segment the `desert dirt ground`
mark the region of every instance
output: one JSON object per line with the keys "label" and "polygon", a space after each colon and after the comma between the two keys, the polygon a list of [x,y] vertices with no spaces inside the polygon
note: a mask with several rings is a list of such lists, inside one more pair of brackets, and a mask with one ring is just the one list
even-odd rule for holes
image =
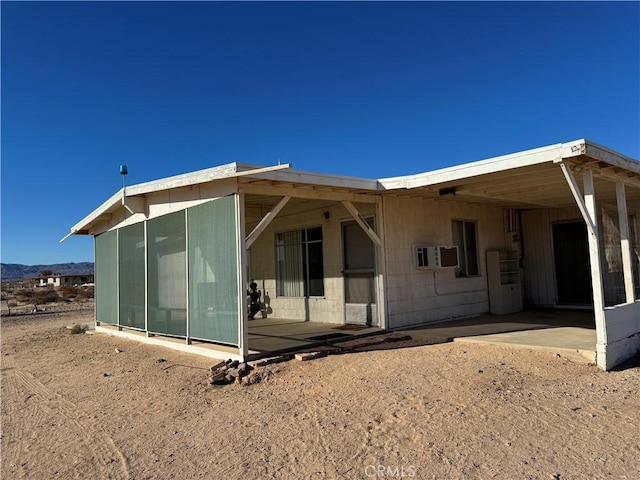
{"label": "desert dirt ground", "polygon": [[493,346],[454,343],[363,351],[302,362],[293,361],[266,367],[270,373],[260,384],[213,386],[206,382],[212,360],[99,334],[71,334],[65,325],[92,323],[93,311],[87,310],[8,317],[2,318],[1,478],[157,479],[382,478],[459,479],[465,478],[534,479],[640,479],[640,367],[637,358],[620,371],[605,373],[593,366],[577,364],[545,352]]}

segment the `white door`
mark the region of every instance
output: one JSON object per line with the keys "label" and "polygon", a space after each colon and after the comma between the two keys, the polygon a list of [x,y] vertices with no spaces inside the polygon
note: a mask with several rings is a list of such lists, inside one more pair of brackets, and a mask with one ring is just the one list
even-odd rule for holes
{"label": "white door", "polygon": [[[343,249],[343,273],[345,301],[345,324],[379,325],[376,305],[376,290],[375,259],[376,253],[375,244],[355,221],[342,223]],[[373,218],[367,218],[367,222],[374,229]]]}

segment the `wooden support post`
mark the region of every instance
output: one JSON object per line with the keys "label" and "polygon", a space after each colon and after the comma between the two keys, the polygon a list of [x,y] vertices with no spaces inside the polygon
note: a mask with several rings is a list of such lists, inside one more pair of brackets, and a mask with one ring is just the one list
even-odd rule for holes
{"label": "wooden support post", "polygon": [[593,227],[593,232],[589,232],[588,238],[594,307],[594,312],[597,342],[596,347],[596,360],[598,365],[602,368],[606,369],[606,355],[607,339],[603,281],[602,276],[602,269],[600,259],[600,248],[598,234],[597,211],[593,178],[593,173],[591,169],[586,169],[583,173],[583,178],[585,194],[585,201],[586,213],[590,222]]}
{"label": "wooden support post", "polygon": [[246,243],[243,239],[245,238],[245,200],[243,192],[235,194],[235,215],[237,247],[236,251],[238,263],[237,279],[238,299],[238,354],[242,361],[246,361],[248,354],[248,311],[246,290],[248,279],[246,278],[247,272],[246,264],[247,258],[246,252],[248,247],[245,247]]}
{"label": "wooden support post", "polygon": [[626,298],[626,303],[633,303],[635,299],[632,268],[633,269],[631,254],[630,235],[626,198],[625,185],[621,182],[616,182],[616,189],[618,212],[620,232],[620,238]]}

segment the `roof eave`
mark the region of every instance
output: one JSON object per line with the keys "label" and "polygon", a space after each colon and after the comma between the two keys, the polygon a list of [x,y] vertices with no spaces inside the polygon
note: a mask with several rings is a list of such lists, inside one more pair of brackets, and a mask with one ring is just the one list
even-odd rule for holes
{"label": "roof eave", "polygon": [[117,210],[123,204],[123,195],[127,198],[144,195],[158,191],[185,187],[230,178],[245,177],[250,179],[267,180],[289,183],[305,183],[324,186],[348,188],[356,190],[367,190],[375,192],[379,190],[379,184],[377,180],[300,171],[290,169],[291,164],[285,164],[268,167],[233,162],[228,164],[148,182],[132,185],[118,191],[102,204],[70,229],[70,233],[60,241],[66,240],[69,236],[81,234],[90,234],[91,227],[100,221],[102,217]]}
{"label": "roof eave", "polygon": [[[585,140],[578,140],[573,142],[548,146],[515,153],[455,166],[409,176],[385,178],[379,181],[385,190],[418,188],[462,179],[484,174],[497,172],[520,167],[555,161],[565,156],[578,155],[581,150]],[[573,154],[571,149],[576,150]]]}

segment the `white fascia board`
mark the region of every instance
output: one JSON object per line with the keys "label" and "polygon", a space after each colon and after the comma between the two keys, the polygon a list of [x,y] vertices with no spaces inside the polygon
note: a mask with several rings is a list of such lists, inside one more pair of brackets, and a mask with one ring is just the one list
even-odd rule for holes
{"label": "white fascia board", "polygon": [[292,170],[288,163],[281,166],[267,167],[250,164],[232,163],[220,166],[145,183],[127,187],[127,195],[141,195],[155,191],[177,188],[208,182],[219,179],[238,176],[249,178],[324,186],[371,190],[375,191],[379,188],[377,180]]}
{"label": "white fascia board", "polygon": [[585,140],[586,151],[585,154],[590,157],[595,159],[632,172],[640,174],[640,162],[637,160],[617,152],[608,148],[587,140]]}
{"label": "white fascia board", "polygon": [[449,182],[490,173],[494,173],[515,168],[549,162],[562,158],[563,143],[553,145],[469,163],[414,175],[399,177],[394,177],[378,180],[385,190],[398,189],[409,189]]}
{"label": "white fascia board", "polygon": [[231,163],[212,168],[196,171],[138,184],[127,187],[127,196],[142,195],[158,191],[184,187],[208,182],[213,180],[227,178],[235,176],[238,171],[238,163]]}
{"label": "white fascia board", "polygon": [[70,229],[70,235],[76,234],[78,232],[87,228],[92,223],[96,221],[99,217],[108,212],[116,205],[122,205],[122,188],[120,190],[83,219]]}
{"label": "white fascia board", "polygon": [[251,178],[276,181],[290,183],[296,183],[305,184],[328,187],[345,188],[360,190],[378,191],[379,187],[378,180],[355,177],[344,176],[294,170],[281,170],[277,171],[247,175],[246,177]]}

